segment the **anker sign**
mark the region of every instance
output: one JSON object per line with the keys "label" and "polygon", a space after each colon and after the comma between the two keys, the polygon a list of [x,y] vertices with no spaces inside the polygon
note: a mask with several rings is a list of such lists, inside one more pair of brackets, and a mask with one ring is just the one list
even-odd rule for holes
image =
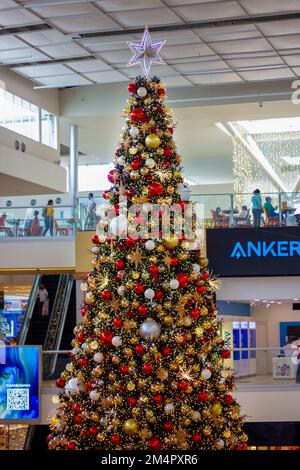
{"label": "anker sign", "polygon": [[239,277],[253,276],[300,275],[300,227],[265,227],[257,229],[246,228],[226,229],[207,229],[207,256],[209,260],[209,266],[218,275],[222,277],[241,276]]}

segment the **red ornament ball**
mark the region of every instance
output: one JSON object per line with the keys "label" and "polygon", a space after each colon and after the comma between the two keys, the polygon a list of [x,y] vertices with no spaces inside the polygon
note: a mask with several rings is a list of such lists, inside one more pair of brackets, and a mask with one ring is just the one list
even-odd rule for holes
{"label": "red ornament ball", "polygon": [[129,366],[125,365],[121,365],[123,366],[120,366],[120,370],[121,374],[123,374],[124,375],[129,373]]}
{"label": "red ornament ball", "polygon": [[82,424],[82,416],[80,415],[76,415],[74,418],[74,420],[75,424],[79,425]]}
{"label": "red ornament ball", "polygon": [[137,108],[133,110],[130,115],[131,116],[131,120],[132,122],[136,122],[144,120],[145,117],[144,110],[140,108]]}
{"label": "red ornament ball", "polygon": [[202,293],[201,294],[205,292],[206,290],[205,286],[201,285],[196,287],[198,288],[197,289],[198,293]]}
{"label": "red ornament ball", "polygon": [[106,289],[107,290],[102,291],[101,295],[101,299],[105,301],[107,301],[111,300],[112,296],[111,292],[110,291]]}
{"label": "red ornament ball", "polygon": [[121,439],[120,435],[116,434],[113,434],[111,437],[111,443],[114,445],[119,445],[121,443]]}
{"label": "red ornament ball", "polygon": [[96,245],[100,243],[99,238],[97,234],[94,234],[92,237],[92,243]]}
{"label": "red ornament ball", "polygon": [[141,345],[136,345],[135,350],[138,355],[143,355],[145,351],[144,347]]}
{"label": "red ornament ball", "polygon": [[80,413],[81,409],[79,405],[78,404],[74,404],[72,408],[73,412],[76,413]]}
{"label": "red ornament ball", "polygon": [[152,373],[153,369],[152,365],[150,364],[146,364],[148,363],[144,364],[142,368],[143,371],[146,375],[150,375]]}
{"label": "red ornament ball", "polygon": [[124,260],[122,260],[118,259],[117,261],[116,259],[115,266],[117,270],[121,270],[125,267],[125,263]]}
{"label": "red ornament ball", "polygon": [[97,427],[93,426],[92,425],[89,429],[89,431],[88,431],[90,435],[95,435],[99,432],[98,431]]}
{"label": "red ornament ball", "polygon": [[205,391],[201,391],[200,393],[199,391],[198,397],[198,401],[203,402],[207,401],[208,399],[208,395]]}
{"label": "red ornament ball", "polygon": [[163,194],[164,190],[164,189],[163,185],[159,182],[153,182],[149,187],[149,193],[151,197],[160,196]]}
{"label": "red ornament ball", "polygon": [[182,392],[186,391],[188,388],[188,382],[184,380],[182,380],[178,382],[177,385],[178,390]]}
{"label": "red ornament ball", "polygon": [[169,346],[165,346],[166,347],[163,347],[162,351],[162,355],[165,357],[171,356],[170,355],[172,351],[172,350]]}
{"label": "red ornament ball", "polygon": [[133,170],[136,171],[137,171],[140,166],[140,161],[136,159],[130,164],[130,165]]}
{"label": "red ornament ball", "polygon": [[158,95],[163,96],[165,95],[165,88],[158,88],[158,92],[157,90]]}
{"label": "red ornament ball", "polygon": [[138,307],[138,311],[141,316],[145,316],[147,314],[148,310],[146,306],[142,305]]}
{"label": "red ornament ball", "polygon": [[157,394],[153,396],[153,400],[155,404],[160,405],[163,403],[163,396],[161,394]]}
{"label": "red ornament ball", "polygon": [[116,317],[115,319],[114,317],[113,323],[114,327],[119,328],[121,328],[123,324],[123,321],[121,317]]}
{"label": "red ornament ball", "polygon": [[230,350],[224,349],[223,351],[222,349],[221,356],[224,359],[229,359],[231,357],[231,353]]}
{"label": "red ornament ball", "polygon": [[159,438],[155,436],[152,436],[148,441],[147,445],[148,449],[154,450],[159,450],[161,446],[161,442]]}
{"label": "red ornament ball", "polygon": [[149,273],[153,276],[157,276],[158,274],[158,266],[153,265],[155,266],[150,266],[149,269]]}
{"label": "red ornament ball", "polygon": [[86,384],[86,388],[89,392],[90,391],[94,389],[94,382],[92,381],[87,381]]}
{"label": "red ornament ball", "polygon": [[206,281],[209,279],[209,273],[208,272],[204,272],[202,276],[202,278],[205,282]]}
{"label": "red ornament ball", "polygon": [[192,311],[191,309],[190,316],[194,319],[198,319],[200,315],[200,310],[198,309],[193,309]]}
{"label": "red ornament ball", "polygon": [[172,432],[174,427],[173,423],[171,421],[167,421],[163,423],[163,427],[164,431],[168,432]]}
{"label": "red ornament ball", "polygon": [[171,260],[171,266],[174,267],[178,265],[179,261],[178,257],[172,257]]}
{"label": "red ornament ball", "polygon": [[192,435],[192,441],[195,443],[200,443],[202,439],[202,438],[201,434],[197,433],[196,433]]}
{"label": "red ornament ball", "polygon": [[77,340],[81,343],[83,343],[85,341],[85,337],[83,333],[81,332],[80,331],[76,337]]}
{"label": "red ornament ball", "polygon": [[167,148],[165,149],[164,150],[164,156],[169,157],[171,157],[173,153],[173,148]]}
{"label": "red ornament ball", "polygon": [[80,358],[79,361],[79,365],[81,368],[85,367],[88,363],[89,362],[87,358]]}
{"label": "red ornament ball", "polygon": [[84,306],[81,311],[83,317],[87,314],[87,310]]}
{"label": "red ornament ball", "polygon": [[100,341],[102,345],[106,346],[110,346],[112,343],[113,333],[106,331],[107,332],[102,332],[100,336]]}
{"label": "red ornament ball", "polygon": [[133,397],[129,397],[128,400],[127,400],[130,407],[134,407],[137,403],[137,398]]}
{"label": "red ornament ball", "polygon": [[76,447],[75,443],[72,441],[68,441],[67,445],[66,446],[67,450],[74,450]]}
{"label": "red ornament ball", "polygon": [[164,292],[160,290],[156,291],[155,292],[155,299],[157,300],[161,300],[163,298],[164,294]]}
{"label": "red ornament ball", "polygon": [[65,380],[61,378],[58,378],[56,381],[56,386],[59,388],[63,388],[65,385]]}
{"label": "red ornament ball", "polygon": [[129,83],[127,89],[128,87],[128,92],[132,94],[135,94],[137,90],[137,87],[135,83],[134,82],[130,82],[132,83]]}
{"label": "red ornament ball", "polygon": [[136,284],[134,288],[135,293],[140,294],[142,294],[144,291],[144,286],[141,284]]}
{"label": "red ornament ball", "polygon": [[228,394],[226,395],[225,395],[224,399],[224,403],[228,405],[232,404],[234,401],[234,397],[233,399],[232,395]]}

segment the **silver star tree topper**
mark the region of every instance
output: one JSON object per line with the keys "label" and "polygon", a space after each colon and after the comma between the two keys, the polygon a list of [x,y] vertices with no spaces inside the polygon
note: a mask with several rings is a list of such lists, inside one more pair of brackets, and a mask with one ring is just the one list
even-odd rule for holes
{"label": "silver star tree topper", "polygon": [[164,64],[164,60],[160,57],[159,53],[161,49],[164,45],[166,41],[164,40],[162,41],[152,42],[147,25],[146,27],[140,44],[128,43],[129,48],[130,48],[134,55],[129,61],[128,66],[140,64],[142,70],[145,76],[148,77],[152,63]]}

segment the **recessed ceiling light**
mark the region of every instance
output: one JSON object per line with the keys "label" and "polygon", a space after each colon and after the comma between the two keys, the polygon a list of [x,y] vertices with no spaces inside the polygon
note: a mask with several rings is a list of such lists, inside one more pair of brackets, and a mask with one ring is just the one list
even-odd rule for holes
{"label": "recessed ceiling light", "polygon": [[269,302],[266,306],[266,308],[269,308],[271,304]]}
{"label": "recessed ceiling light", "polygon": [[299,299],[298,298],[294,298],[294,301],[298,301]]}

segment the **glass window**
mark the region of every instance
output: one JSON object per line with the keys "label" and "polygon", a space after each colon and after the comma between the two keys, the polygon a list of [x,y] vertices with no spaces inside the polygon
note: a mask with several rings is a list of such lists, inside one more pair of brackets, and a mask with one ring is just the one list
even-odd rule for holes
{"label": "glass window", "polygon": [[111,185],[107,179],[107,175],[110,170],[114,168],[113,163],[107,164],[101,164],[83,165],[79,165],[78,170],[78,191],[99,191],[109,189]]}
{"label": "glass window", "polygon": [[46,145],[50,146],[54,148],[57,148],[57,123],[56,116],[50,112],[46,110],[42,109],[41,112],[41,142]]}
{"label": "glass window", "polygon": [[5,90],[1,89],[0,92],[0,126],[4,127],[34,140],[39,141],[39,107]]}

